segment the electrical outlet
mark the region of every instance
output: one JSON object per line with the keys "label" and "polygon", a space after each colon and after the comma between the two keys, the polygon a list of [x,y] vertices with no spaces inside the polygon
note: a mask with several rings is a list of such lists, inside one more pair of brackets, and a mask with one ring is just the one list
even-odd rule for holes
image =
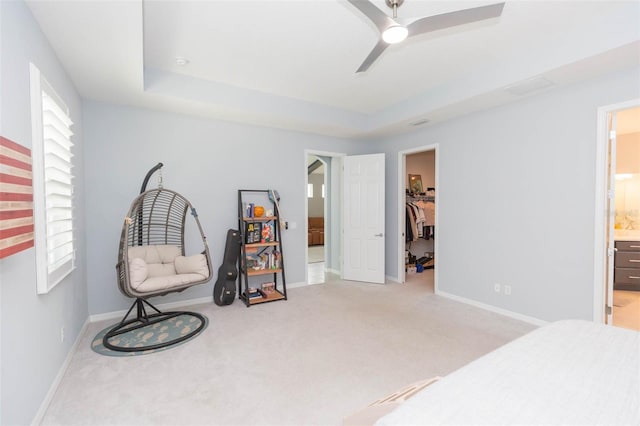
{"label": "electrical outlet", "polygon": [[509,285],[505,285],[504,288],[504,294],[508,296],[509,295],[511,295],[511,286]]}
{"label": "electrical outlet", "polygon": [[494,286],[494,291],[498,293],[500,293],[501,289],[501,285],[499,283],[495,283]]}
{"label": "electrical outlet", "polygon": [[64,342],[65,336],[65,329],[66,328],[62,327],[61,326],[60,335],[61,342]]}

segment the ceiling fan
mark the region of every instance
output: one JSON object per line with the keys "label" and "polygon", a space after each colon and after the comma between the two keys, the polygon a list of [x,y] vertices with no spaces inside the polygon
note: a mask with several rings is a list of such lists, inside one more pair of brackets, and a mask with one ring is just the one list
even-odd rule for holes
{"label": "ceiling fan", "polygon": [[505,2],[460,10],[426,17],[405,19],[397,17],[397,8],[403,4],[405,0],[385,0],[386,4],[393,10],[393,18],[388,16],[371,2],[367,0],[347,0],[376,25],[382,37],[355,73],[359,73],[367,70],[390,44],[398,43],[409,37],[447,28],[497,17],[501,15]]}

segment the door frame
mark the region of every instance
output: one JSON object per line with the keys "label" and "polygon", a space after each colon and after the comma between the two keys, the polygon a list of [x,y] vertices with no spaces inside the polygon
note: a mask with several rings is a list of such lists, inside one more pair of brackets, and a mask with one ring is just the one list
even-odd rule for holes
{"label": "door frame", "polygon": [[606,235],[606,230],[609,225],[609,221],[612,220],[610,213],[606,211],[607,195],[607,180],[608,146],[609,140],[607,115],[611,113],[640,106],[640,97],[625,102],[599,107],[597,111],[597,128],[595,173],[596,171],[594,230],[594,292],[593,321],[599,323],[606,323],[607,316],[606,311],[608,273],[606,269],[607,244]]}
{"label": "door frame", "polygon": [[[406,160],[406,156],[409,155],[427,151],[435,151],[435,168],[434,172],[435,176],[436,200],[435,205],[435,229],[440,235],[440,229],[438,225],[439,219],[439,201],[440,197],[439,174],[439,143],[427,145],[400,151],[398,153],[397,199],[398,235],[398,252],[397,263],[398,267],[397,282],[404,283],[406,279],[405,268],[405,252],[406,248],[405,239],[405,203],[406,199],[405,194]],[[439,259],[439,237],[434,240],[434,259]],[[434,268],[434,294],[438,292],[438,267]]]}
{"label": "door frame", "polygon": [[[332,174],[337,173],[340,187],[342,183],[342,160],[347,154],[345,153],[333,152],[310,149],[305,149],[303,153],[304,155],[303,183],[304,206],[304,266],[305,264],[304,273],[304,284],[309,286],[308,279],[308,213],[308,201],[307,197],[308,175],[308,167],[307,160],[309,155],[325,157],[330,157],[332,161],[331,168]],[[329,222],[331,228],[327,227],[327,222],[326,217],[328,212],[326,210],[327,203],[325,198],[325,241],[329,241],[332,249],[328,248],[329,244],[325,244],[325,271],[328,270],[342,276],[342,254],[340,251],[342,247],[342,241],[337,245],[331,236],[334,231],[335,224],[331,221]],[[334,188],[334,185],[327,185],[327,179],[332,179],[332,176],[328,176],[325,172],[325,188],[331,188],[325,193],[325,197],[331,196],[332,198],[332,205],[337,202],[336,208],[339,210],[341,219],[339,234],[341,237],[343,224],[342,221],[343,210],[341,193],[336,195],[336,190],[339,188]],[[339,250],[338,258],[341,259],[337,266],[338,270],[328,268],[327,255],[331,255],[334,249]],[[340,164],[333,164],[336,159],[340,160]]]}

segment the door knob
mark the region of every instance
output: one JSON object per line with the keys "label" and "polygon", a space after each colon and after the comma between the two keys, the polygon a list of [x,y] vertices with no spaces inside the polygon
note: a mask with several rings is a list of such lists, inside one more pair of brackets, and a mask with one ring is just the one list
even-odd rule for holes
{"label": "door knob", "polygon": [[376,237],[383,237],[383,233],[379,233],[377,234],[373,235]]}

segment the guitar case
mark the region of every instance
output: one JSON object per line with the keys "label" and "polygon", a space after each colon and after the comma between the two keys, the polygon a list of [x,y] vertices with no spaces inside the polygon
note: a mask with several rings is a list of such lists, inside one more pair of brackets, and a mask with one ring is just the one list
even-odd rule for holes
{"label": "guitar case", "polygon": [[240,250],[240,232],[230,228],[227,233],[225,248],[223,259],[223,264],[219,267],[217,280],[214,286],[213,293],[213,298],[216,305],[221,306],[230,305],[235,300],[236,292],[236,280],[238,275],[237,266],[237,261]]}

